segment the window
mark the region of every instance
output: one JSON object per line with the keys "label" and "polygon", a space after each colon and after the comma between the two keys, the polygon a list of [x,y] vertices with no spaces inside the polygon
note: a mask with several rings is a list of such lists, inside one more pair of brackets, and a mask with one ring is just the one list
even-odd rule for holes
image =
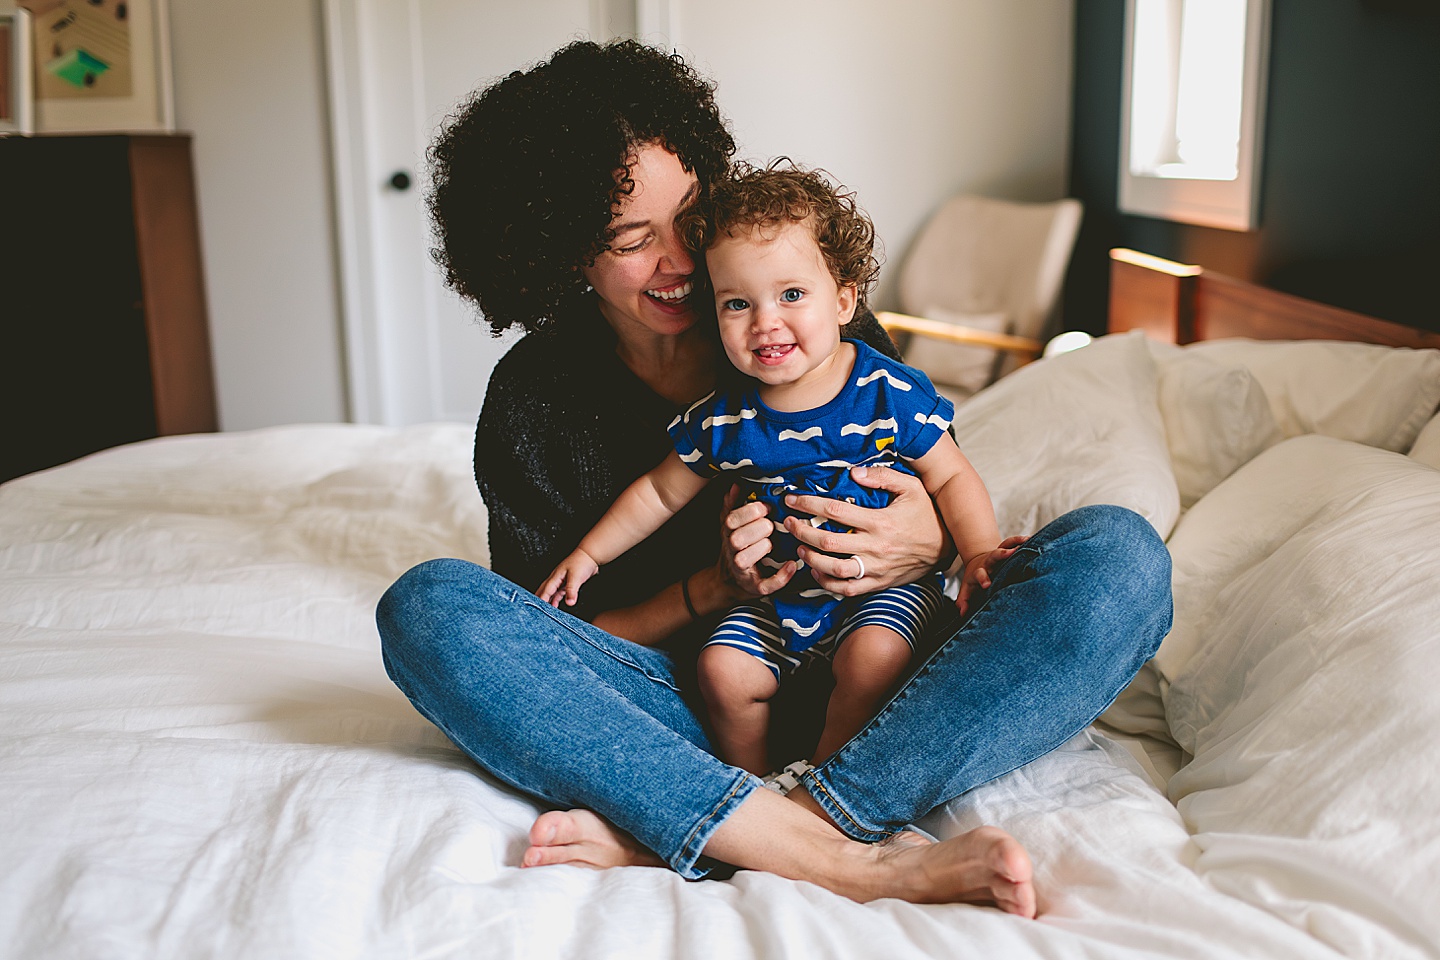
{"label": "window", "polygon": [[1121,211],[1241,231],[1256,227],[1264,79],[1268,40],[1269,0],[1127,0],[1127,25],[1119,196]]}

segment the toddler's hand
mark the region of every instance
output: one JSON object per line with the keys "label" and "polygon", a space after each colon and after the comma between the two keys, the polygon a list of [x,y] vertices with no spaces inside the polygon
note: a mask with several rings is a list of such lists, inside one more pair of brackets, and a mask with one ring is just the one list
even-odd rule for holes
{"label": "toddler's hand", "polygon": [[1014,536],[1005,539],[990,551],[978,553],[967,562],[965,566],[956,603],[959,613],[963,616],[969,612],[971,601],[977,592],[988,589],[991,585],[993,570],[1015,553],[1019,546],[1027,540],[1027,536]]}
{"label": "toddler's hand", "polygon": [[541,600],[558,608],[563,597],[567,606],[572,606],[577,602],[580,587],[599,570],[599,564],[584,550],[577,549],[561,562],[536,592]]}

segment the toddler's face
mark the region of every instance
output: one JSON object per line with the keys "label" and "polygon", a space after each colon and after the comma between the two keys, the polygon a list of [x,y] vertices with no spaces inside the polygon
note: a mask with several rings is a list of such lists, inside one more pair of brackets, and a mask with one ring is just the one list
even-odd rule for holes
{"label": "toddler's face", "polygon": [[829,271],[807,223],[788,223],[775,227],[742,228],[737,235],[722,234],[705,254],[714,291],[721,340],[729,360],[739,371],[760,381],[763,387],[801,389],[832,375],[840,340],[840,328],[852,318],[856,304],[856,288],[838,286]]}

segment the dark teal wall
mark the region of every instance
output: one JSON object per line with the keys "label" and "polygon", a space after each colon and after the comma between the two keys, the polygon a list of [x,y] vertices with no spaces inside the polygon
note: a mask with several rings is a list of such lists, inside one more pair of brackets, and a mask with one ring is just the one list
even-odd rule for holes
{"label": "dark teal wall", "polygon": [[1116,205],[1125,0],[1076,0],[1074,115],[1070,193],[1086,203],[1086,216],[1066,287],[1065,324],[1097,332],[1103,326],[1108,292],[1108,248],[1121,245],[1203,266],[1305,296],[1417,326],[1440,330],[1440,296],[1431,280],[1440,262],[1440,4],[1431,0],[1273,0],[1259,229],[1248,233],[1197,227],[1119,213]]}

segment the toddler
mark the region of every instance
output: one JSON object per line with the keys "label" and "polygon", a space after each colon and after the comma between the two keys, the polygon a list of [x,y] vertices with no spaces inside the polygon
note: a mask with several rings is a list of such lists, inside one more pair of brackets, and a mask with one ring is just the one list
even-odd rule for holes
{"label": "toddler", "polygon": [[787,509],[788,494],[817,494],[870,507],[886,506],[890,493],[862,486],[849,475],[853,467],[888,467],[915,473],[935,501],[964,564],[960,610],[973,590],[990,586],[990,568],[1013,552],[1013,541],[1002,544],[986,487],[947,432],[954,410],[923,374],[841,335],[878,270],[873,253],[873,227],[852,201],[815,172],[771,166],[715,184],[703,212],[688,225],[697,249],[705,250],[723,349],[742,379],[698,401],[668,426],[676,449],[661,464],[631,485],[542,585],[537,595],[553,605],[576,602],[580,586],[599,569],[658,529],[717,475],[738,479],[749,500],[765,501],[777,523],[767,564],[776,569],[789,562],[799,569],[777,594],[738,605],[718,625],[698,658],[699,683],[721,758],[761,776],[770,768],[766,749],[769,709],[782,677],[821,657],[832,660],[835,684],[813,762],[818,764],[859,732],[902,678],[928,622],[944,603],[940,574],[861,597],[845,598],[820,588],[796,554],[796,540],[783,529],[789,515],[820,527],[822,521]]}

